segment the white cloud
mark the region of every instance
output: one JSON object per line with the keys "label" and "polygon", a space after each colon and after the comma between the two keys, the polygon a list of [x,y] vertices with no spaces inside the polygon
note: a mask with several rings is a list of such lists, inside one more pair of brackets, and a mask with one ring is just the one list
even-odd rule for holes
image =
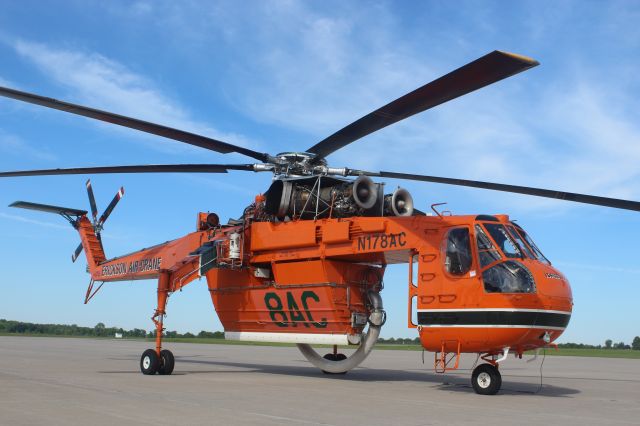
{"label": "white cloud", "polygon": [[[595,68],[582,66],[579,55],[564,56],[553,72],[546,74],[541,91],[536,85],[535,74],[524,73],[394,125],[356,142],[331,156],[332,165],[378,170],[384,169],[480,180],[623,198],[639,198],[637,165],[640,159],[640,126],[630,111],[638,110],[630,96],[624,97],[625,90],[633,84],[635,73],[627,73],[626,78],[608,79],[578,71]],[[304,149],[359,117],[484,53],[463,39],[448,45],[460,47],[444,52],[433,44],[418,40],[399,39],[401,21],[382,4],[363,10],[341,3],[329,12],[317,10],[313,4],[297,2],[259,2],[250,12],[217,6],[201,11],[214,22],[225,22],[217,27],[230,50],[241,45],[246,55],[233,60],[233,98],[239,100],[238,108],[257,120],[311,135],[294,148]],[[496,201],[501,209],[557,214],[572,209],[575,204],[534,197],[513,196],[491,191],[469,190],[470,196]],[[530,28],[529,38],[535,51],[549,41],[544,32],[554,27],[553,35],[572,17],[571,6],[564,7],[550,20],[541,12],[534,15],[539,24]],[[173,15],[175,25],[192,22],[189,10]],[[203,37],[211,37],[211,32],[202,31]]]}
{"label": "white cloud", "polygon": [[[226,81],[222,82],[234,107],[255,120],[307,135],[293,146],[270,142],[270,150],[304,149],[355,119],[484,53],[464,39],[449,42],[459,48],[444,51],[433,43],[398,38],[400,23],[383,3],[363,10],[342,3],[329,14],[306,2],[255,2],[250,9],[227,7],[223,5],[175,7],[172,3],[154,3],[157,25],[165,26],[177,37],[224,44],[229,48],[225,55]],[[559,69],[543,84],[546,89],[536,91],[535,80],[526,73],[441,106],[364,138],[331,156],[331,164],[375,170],[384,169],[481,180],[624,198],[639,198],[637,169],[640,128],[631,114],[623,111],[629,100],[620,95],[629,81],[603,81],[591,75],[575,74],[574,58],[561,62],[569,79]],[[69,87],[82,100],[134,116],[216,136],[216,131],[193,120],[183,108],[171,101],[142,76],[103,56],[53,48],[20,41],[15,48]],[[573,204],[533,197],[511,196],[489,191],[469,190],[470,196],[498,202],[501,210],[560,212],[571,209]],[[249,143],[240,136],[226,135],[219,138],[240,144]],[[546,40],[543,33],[533,31],[529,36],[534,43]],[[551,24],[555,27],[564,23],[565,13]]]}
{"label": "white cloud", "polygon": [[9,134],[0,129],[0,151],[4,156],[17,157],[28,157],[49,162],[56,160],[58,157],[46,149],[33,147],[23,140],[15,135]]}
{"label": "white cloud", "polygon": [[20,216],[9,214],[0,211],[0,217],[5,219],[22,222],[24,223],[31,224],[43,227],[58,229],[63,229],[67,231],[73,229],[69,225],[65,226],[61,224],[59,224],[37,220],[27,218]]}
{"label": "white cloud", "polygon": [[[193,120],[185,109],[162,93],[148,79],[117,62],[97,53],[89,53],[71,50],[57,49],[44,44],[18,40],[12,45],[17,52],[34,63],[48,76],[70,89],[75,101],[79,101],[90,106],[196,133],[208,136],[231,143],[246,146],[251,144],[248,139],[238,134],[223,133],[204,123]],[[181,151],[177,146],[188,150],[187,146],[168,143],[159,143],[156,136],[154,142],[150,145],[160,150],[172,152]]]}

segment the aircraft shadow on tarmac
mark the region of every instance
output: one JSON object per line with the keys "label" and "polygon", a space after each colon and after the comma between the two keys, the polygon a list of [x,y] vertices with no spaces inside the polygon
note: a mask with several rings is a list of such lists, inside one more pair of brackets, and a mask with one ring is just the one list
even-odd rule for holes
{"label": "aircraft shadow on tarmac", "polygon": [[[226,367],[225,369],[207,370],[198,370],[176,369],[172,375],[223,374],[235,374],[258,373],[338,380],[365,382],[393,382],[406,381],[435,383],[439,390],[464,393],[473,392],[470,382],[471,370],[459,369],[456,374],[439,375],[420,369],[400,370],[359,367],[345,374],[324,374],[316,368],[308,365],[307,361],[302,359],[293,361],[306,364],[305,366],[278,365],[238,362],[218,360],[203,360],[193,356],[177,356],[175,361],[185,368],[189,364]],[[540,376],[525,376],[504,374],[503,379],[503,387],[498,394],[513,395],[529,395],[533,394],[546,397],[566,397],[580,393],[580,390],[552,385],[544,383],[540,386]],[[130,373],[141,374],[137,370],[135,371],[100,371],[100,373]],[[237,368],[242,370],[229,370],[227,367]],[[518,381],[511,381],[511,377],[518,378]]]}

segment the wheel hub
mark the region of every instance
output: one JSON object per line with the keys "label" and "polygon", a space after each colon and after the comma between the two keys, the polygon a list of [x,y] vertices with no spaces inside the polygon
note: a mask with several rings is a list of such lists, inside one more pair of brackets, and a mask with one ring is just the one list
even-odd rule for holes
{"label": "wheel hub", "polygon": [[151,364],[151,360],[149,356],[145,356],[143,359],[143,366],[146,370],[147,369],[149,368]]}
{"label": "wheel hub", "polygon": [[491,384],[491,378],[489,374],[485,372],[483,372],[478,375],[477,380],[479,386],[484,389],[488,388]]}

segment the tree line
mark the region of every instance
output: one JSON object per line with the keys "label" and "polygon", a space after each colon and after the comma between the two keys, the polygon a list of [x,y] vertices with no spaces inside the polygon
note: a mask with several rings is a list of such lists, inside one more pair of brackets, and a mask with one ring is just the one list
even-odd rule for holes
{"label": "tree line", "polygon": [[[19,334],[69,336],[114,337],[117,333],[124,338],[155,338],[155,330],[147,331],[143,329],[135,328],[131,330],[115,327],[108,327],[101,322],[92,327],[84,327],[76,325],[52,324],[41,324],[0,319],[0,334]],[[603,345],[593,345],[578,343],[562,343],[557,346],[561,348],[592,349],[625,349],[640,350],[640,336],[636,336],[630,345],[623,342],[614,343],[611,339],[607,339]],[[164,337],[171,338],[200,338],[223,339],[225,334],[220,331],[211,332],[202,330],[197,335],[189,332],[181,333],[174,331],[165,331]],[[390,344],[419,345],[421,341],[417,338],[379,338],[377,343]]]}
{"label": "tree line", "polygon": [[[155,330],[147,331],[143,329],[135,328],[131,330],[127,330],[117,327],[107,327],[104,323],[100,322],[93,327],[85,327],[76,325],[54,324],[41,324],[0,319],[0,334],[20,334],[43,335],[68,336],[109,337],[115,337],[116,333],[120,335],[124,338],[151,338],[155,337]],[[220,339],[224,338],[224,333],[219,331],[215,332],[202,331],[196,335],[188,332],[183,334],[173,331],[165,331],[164,336],[171,338],[216,338]]]}

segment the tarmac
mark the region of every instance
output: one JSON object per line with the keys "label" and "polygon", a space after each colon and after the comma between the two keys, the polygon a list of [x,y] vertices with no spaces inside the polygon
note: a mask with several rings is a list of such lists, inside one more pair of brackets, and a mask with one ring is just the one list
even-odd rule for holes
{"label": "tarmac", "polygon": [[361,366],[345,375],[325,375],[306,362],[296,348],[210,344],[167,343],[166,347],[176,355],[176,368],[172,376],[143,376],[139,370],[139,356],[151,344],[140,341],[29,337],[0,337],[0,425],[7,425],[256,425],[406,425],[459,424],[570,424],[593,425],[640,424],[640,360],[546,356],[540,377],[542,357],[530,363],[511,357],[501,365],[504,386],[497,396],[475,395],[470,385],[471,368],[476,356],[464,355],[459,371],[442,375],[433,373],[433,354],[426,353],[423,365],[421,352],[375,350]]}

